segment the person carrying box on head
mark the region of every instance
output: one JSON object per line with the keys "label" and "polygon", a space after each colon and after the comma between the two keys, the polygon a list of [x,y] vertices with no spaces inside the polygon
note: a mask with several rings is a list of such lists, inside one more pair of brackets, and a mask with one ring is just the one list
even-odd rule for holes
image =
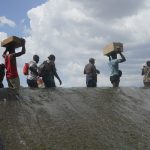
{"label": "person carrying box on head", "polygon": [[[108,56],[109,58],[109,65],[111,73],[110,76],[110,80],[114,88],[115,87],[119,87],[120,79],[121,75],[122,77],[122,72],[123,71],[119,70],[119,63],[125,62],[126,60],[125,56],[123,55],[121,51],[123,51],[123,44],[121,43],[113,43],[111,44],[110,44],[103,49],[104,50],[104,54]],[[121,58],[122,59],[117,59],[117,54],[120,54]]]}
{"label": "person carrying box on head", "polygon": [[[1,45],[5,47],[6,47],[6,49],[3,54],[4,60],[5,60],[6,74],[6,78],[8,83],[8,87],[11,88],[15,89],[20,87],[20,81],[17,69],[17,65],[16,58],[21,56],[21,55],[25,54],[26,51],[25,46],[25,39],[21,38],[18,38],[17,41],[19,41],[19,46],[15,44],[17,43],[12,40],[14,40],[12,37],[11,41],[8,41],[9,42],[5,45],[2,44],[6,42],[2,42]],[[16,54],[15,49],[16,48],[20,47],[20,46],[22,47],[22,51],[21,52],[17,52]],[[3,40],[7,42],[7,40]],[[10,39],[9,37],[8,39]]]}

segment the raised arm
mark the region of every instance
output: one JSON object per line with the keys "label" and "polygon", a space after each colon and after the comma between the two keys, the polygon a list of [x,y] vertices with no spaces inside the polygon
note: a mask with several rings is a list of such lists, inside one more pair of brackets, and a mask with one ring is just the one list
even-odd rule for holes
{"label": "raised arm", "polygon": [[120,52],[119,55],[120,53],[121,58],[120,62],[125,62],[126,60],[125,56]]}
{"label": "raised arm", "polygon": [[6,49],[3,54],[2,57],[5,58],[7,51],[7,49]]}
{"label": "raised arm", "polygon": [[26,50],[25,45],[25,39],[22,38],[21,41],[22,47],[22,51],[17,53],[14,53],[13,55],[14,57],[18,57],[24,54],[25,54]]}

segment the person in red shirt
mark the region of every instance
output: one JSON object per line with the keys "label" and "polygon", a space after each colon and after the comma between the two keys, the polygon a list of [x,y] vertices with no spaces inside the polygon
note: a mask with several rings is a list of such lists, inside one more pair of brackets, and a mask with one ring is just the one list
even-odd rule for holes
{"label": "person in red shirt", "polygon": [[[17,69],[17,66],[16,57],[18,57],[24,54],[25,54],[26,51],[25,46],[25,39],[21,39],[22,45],[22,51],[17,53],[15,51],[15,45],[13,44],[9,45],[11,46],[6,47],[6,49],[3,54],[3,56],[5,60],[6,76],[7,81],[8,83],[8,87],[11,88],[16,89],[14,88],[19,88],[20,86],[20,81]],[[8,51],[8,55],[7,53]]]}

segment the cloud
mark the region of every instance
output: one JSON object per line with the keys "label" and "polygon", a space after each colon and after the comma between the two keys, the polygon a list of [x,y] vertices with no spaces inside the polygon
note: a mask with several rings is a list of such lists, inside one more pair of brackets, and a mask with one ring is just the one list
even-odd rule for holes
{"label": "cloud", "polygon": [[144,9],[146,4],[145,0],[144,1],[138,0],[131,0],[133,1],[127,0],[112,0],[114,1],[106,0],[81,0],[72,0],[78,2],[82,5],[82,6],[85,12],[86,13],[97,18],[100,18],[106,21],[110,22],[110,20],[111,20],[124,17],[130,16],[134,14],[137,14],[143,7]]}
{"label": "cloud", "polygon": [[2,26],[7,25],[11,27],[15,27],[16,26],[15,22],[9,19],[4,16],[1,16],[0,19],[0,26]]}
{"label": "cloud", "polygon": [[[7,36],[7,33],[1,32],[0,33],[0,44],[2,40],[3,41]],[[0,51],[0,63],[4,63],[3,62],[2,59],[3,61],[2,55],[4,48],[1,48]]]}
{"label": "cloud", "polygon": [[140,73],[140,69],[145,61],[150,58],[148,54],[149,52],[149,40],[150,36],[149,29],[150,23],[148,19],[150,15],[149,6],[150,8],[149,1],[133,0],[134,1],[126,0],[121,1],[117,0],[111,2],[107,0],[81,0],[83,1],[75,0],[60,0],[50,1],[50,0],[45,3],[28,11],[28,16],[30,20],[30,29],[26,29],[30,35],[26,39],[27,43],[26,46],[27,48],[26,61],[32,59],[32,54],[40,54],[41,62],[46,59],[52,53],[56,55],[56,64],[58,72],[63,82],[63,86],[85,86],[85,77],[83,74],[84,65],[88,63],[88,59],[92,57],[96,58],[96,67],[101,70],[101,74],[98,78],[98,86],[111,86],[109,79],[109,75],[110,71],[108,67],[108,59],[103,56],[102,49],[105,45],[113,41],[119,41],[124,43],[124,53],[127,59],[126,63],[119,65],[124,74],[121,80],[121,86],[142,86],[142,83],[136,81],[142,80]]}

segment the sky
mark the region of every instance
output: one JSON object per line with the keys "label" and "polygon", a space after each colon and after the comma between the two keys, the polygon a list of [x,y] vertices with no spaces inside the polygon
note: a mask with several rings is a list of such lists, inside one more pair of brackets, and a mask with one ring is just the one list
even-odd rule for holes
{"label": "sky", "polygon": [[[9,36],[15,35],[26,39],[26,54],[17,59],[18,70],[22,86],[27,86],[26,81],[26,77],[22,74],[22,70],[24,63],[29,62],[34,54],[40,55],[40,65],[51,54],[56,55],[56,65],[57,71],[63,83],[61,87],[85,87],[85,76],[83,73],[84,66],[88,63],[89,58],[94,57],[96,60],[95,66],[102,72],[98,76],[98,87],[107,87],[111,86],[109,78],[110,74],[110,70],[108,66],[108,58],[103,55],[103,48],[108,44],[114,42],[121,42],[124,46],[124,50],[123,54],[125,55],[127,61],[119,65],[123,75],[121,79],[120,86],[143,87],[143,78],[141,75],[141,70],[146,61],[150,60],[150,19],[150,0],[80,0],[15,0],[11,1],[7,0],[0,0],[1,3],[0,8],[0,41]],[[0,64],[4,60],[1,56],[5,48],[1,48],[0,53]],[[60,86],[56,78],[56,86]],[[20,52],[20,49],[15,50]]]}

